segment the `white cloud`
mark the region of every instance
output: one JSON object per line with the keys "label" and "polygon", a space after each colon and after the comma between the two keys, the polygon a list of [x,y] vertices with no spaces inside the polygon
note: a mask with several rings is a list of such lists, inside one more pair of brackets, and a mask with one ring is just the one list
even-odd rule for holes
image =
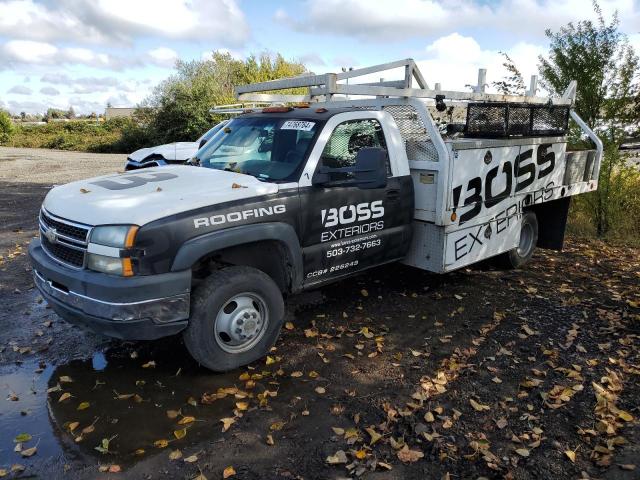
{"label": "white cloud", "polygon": [[40,93],[44,94],[45,95],[56,96],[60,94],[60,91],[53,87],[49,86],[45,86],[40,89]]}
{"label": "white cloud", "polygon": [[66,64],[81,65],[118,70],[131,65],[139,64],[141,60],[135,57],[120,58],[101,52],[96,52],[87,48],[75,47],[60,48],[50,43],[28,40],[10,40],[0,47],[0,70],[4,68],[11,68],[17,65],[59,65]]}
{"label": "white cloud", "polygon": [[[443,90],[466,90],[465,85],[477,85],[478,68],[487,68],[487,81],[490,86],[492,82],[501,80],[508,73],[503,65],[504,58],[499,51],[491,50],[483,50],[477,41],[472,37],[455,33],[439,38],[426,47],[427,56],[416,61],[431,88],[436,82],[441,84]],[[531,75],[537,74],[537,64],[539,55],[546,52],[545,48],[538,45],[520,42],[505,50],[523,75],[527,88]]]}
{"label": "white cloud", "polygon": [[130,43],[140,36],[154,36],[160,38],[199,40],[215,40],[231,45],[245,44],[249,37],[249,27],[244,15],[235,0],[148,0],[98,0],[90,2],[79,0],[60,0],[51,7],[31,0],[0,1],[0,35],[12,38],[21,38],[43,41],[73,40],[79,43],[121,44]]}
{"label": "white cloud", "polygon": [[172,49],[165,47],[159,47],[154,49],[147,52],[148,57],[150,60],[150,62],[156,65],[170,68],[174,66],[178,56],[177,52]]}
{"label": "white cloud", "polygon": [[[431,37],[451,32],[453,26],[458,30],[489,28],[494,32],[515,34],[520,38],[542,38],[546,28],[556,29],[570,21],[596,18],[590,3],[584,0],[503,0],[494,4],[464,0],[375,0],[306,0],[299,8],[303,15],[292,15],[282,9],[276,10],[275,19],[301,32],[332,35],[337,34],[382,42],[418,37]],[[637,29],[640,22],[640,6],[631,0],[600,0],[605,17],[618,10],[622,28],[631,33]]]}
{"label": "white cloud", "polygon": [[8,90],[7,93],[13,94],[24,95],[31,95],[33,91],[29,88],[25,86],[21,85],[15,85]]}

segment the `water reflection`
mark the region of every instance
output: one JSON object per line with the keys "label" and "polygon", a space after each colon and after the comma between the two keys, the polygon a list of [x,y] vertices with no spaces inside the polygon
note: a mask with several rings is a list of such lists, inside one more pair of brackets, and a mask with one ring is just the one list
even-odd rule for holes
{"label": "water reflection", "polygon": [[[71,444],[85,454],[100,457],[102,461],[117,462],[125,465],[138,457],[156,453],[165,448],[184,448],[202,441],[215,441],[222,437],[223,419],[245,414],[246,410],[257,404],[257,396],[268,386],[266,378],[271,376],[272,372],[254,373],[254,382],[239,381],[240,370],[224,375],[216,374],[199,367],[190,359],[183,348],[170,343],[156,342],[141,348],[117,348],[95,356],[90,361],[74,361],[59,367],[50,375],[48,404],[55,433],[63,445]],[[108,446],[103,445],[103,439],[108,439]]]}

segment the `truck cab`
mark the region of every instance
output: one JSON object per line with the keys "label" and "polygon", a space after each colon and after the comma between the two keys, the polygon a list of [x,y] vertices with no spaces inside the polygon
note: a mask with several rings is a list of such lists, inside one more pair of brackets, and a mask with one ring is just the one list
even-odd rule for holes
{"label": "truck cab", "polygon": [[[227,371],[265,356],[277,338],[284,318],[284,297],[352,275],[372,267],[396,261],[441,274],[499,254],[514,267],[528,262],[536,246],[561,247],[569,196],[596,188],[601,144],[593,155],[566,155],[566,139],[558,127],[544,138],[443,139],[423,99],[379,95],[373,99],[337,101],[326,96],[326,86],[323,101],[246,110],[232,120],[185,165],[158,167],[88,179],[53,188],[46,197],[40,213],[40,237],[29,246],[35,284],[53,309],[67,321],[121,339],[152,339],[182,333],[187,349],[196,360],[213,371]],[[333,77],[304,78],[276,84],[287,89],[302,81],[331,85]],[[389,93],[385,85],[374,93]],[[259,85],[257,91],[275,85]]]}

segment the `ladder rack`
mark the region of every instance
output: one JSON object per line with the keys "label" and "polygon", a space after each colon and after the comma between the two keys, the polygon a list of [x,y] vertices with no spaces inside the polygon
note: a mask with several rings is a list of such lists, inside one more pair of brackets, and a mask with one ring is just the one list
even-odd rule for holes
{"label": "ladder rack", "polygon": [[[538,104],[571,105],[575,98],[576,82],[572,81],[561,97],[536,97],[537,83],[537,76],[532,76],[530,87],[526,95],[509,95],[486,93],[486,69],[479,69],[478,83],[470,92],[446,90],[441,89],[438,83],[434,89],[430,89],[413,58],[337,73],[329,73],[318,75],[310,73],[299,76],[239,86],[235,88],[236,98],[242,102],[286,103],[303,102],[321,102],[342,100],[342,98],[334,98],[335,95],[376,97],[380,98],[391,97],[436,99],[458,102],[478,101],[483,102],[512,102]],[[404,78],[400,80],[388,81],[383,80],[373,83],[349,84],[347,80],[404,67]],[[307,93],[300,95],[276,92],[296,88],[307,88]],[[414,79],[417,84],[414,89],[413,83]],[[346,83],[337,83],[345,79]]]}

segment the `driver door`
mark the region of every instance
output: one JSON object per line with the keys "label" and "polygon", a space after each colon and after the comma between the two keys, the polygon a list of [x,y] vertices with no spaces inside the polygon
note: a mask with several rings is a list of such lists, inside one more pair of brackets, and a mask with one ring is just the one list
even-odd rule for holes
{"label": "driver door", "polygon": [[[411,195],[401,195],[401,187],[405,182],[393,174],[387,153],[386,171],[387,185],[381,188],[363,189],[356,186],[352,173],[338,172],[332,173],[330,182],[323,185],[312,185],[300,188],[301,212],[301,236],[303,247],[305,285],[320,283],[403,257],[406,251],[412,212],[412,205],[402,205],[409,196],[413,200],[411,179],[407,179]],[[320,139],[317,146],[321,151],[315,169],[354,167],[359,150],[368,147],[387,149],[387,141],[380,121],[376,118],[363,117],[339,122],[324,143]]]}

